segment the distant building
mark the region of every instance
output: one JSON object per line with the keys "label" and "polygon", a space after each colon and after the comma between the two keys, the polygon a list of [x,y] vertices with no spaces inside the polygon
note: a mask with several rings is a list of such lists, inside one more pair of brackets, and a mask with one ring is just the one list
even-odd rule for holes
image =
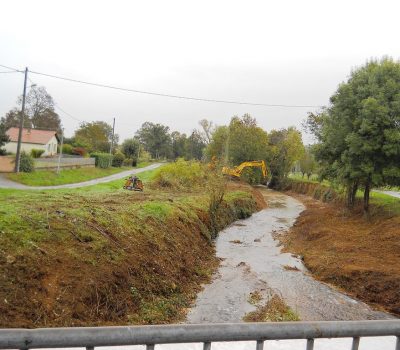
{"label": "distant building", "polygon": [[[56,131],[43,130],[39,129],[30,129],[24,128],[22,134],[21,151],[26,151],[24,152],[30,153],[32,149],[41,149],[45,151],[41,156],[51,156],[57,154],[57,147],[59,139]],[[7,134],[11,140],[4,147],[7,152],[16,153],[18,140],[19,128],[14,127],[7,130]]]}

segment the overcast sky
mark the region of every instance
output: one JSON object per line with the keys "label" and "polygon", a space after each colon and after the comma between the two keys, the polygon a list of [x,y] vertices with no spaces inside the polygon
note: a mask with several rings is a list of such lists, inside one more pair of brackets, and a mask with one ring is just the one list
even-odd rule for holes
{"label": "overcast sky", "polygon": [[[367,59],[387,55],[399,60],[400,54],[400,1],[320,1],[224,1],[218,0],[184,1],[98,1],[31,1],[7,0],[1,2],[0,39],[0,64],[22,69],[27,66],[32,70],[82,80],[141,90],[211,99],[234,100],[272,104],[309,105],[326,105],[340,82],[346,79],[352,69],[365,63]],[[103,120],[109,122],[116,116],[116,131],[122,139],[132,136],[144,121],[164,123],[175,130],[187,133],[197,127],[200,119],[207,118],[220,125],[228,122],[233,115],[252,114],[266,130],[294,125],[299,127],[307,112],[314,108],[290,108],[262,107],[189,101],[131,93],[87,86],[30,74],[31,81],[45,87],[61,108],[76,118],[86,121]],[[16,99],[22,93],[23,74],[0,74],[0,117],[15,105]],[[80,123],[59,110],[67,135],[71,135]]]}

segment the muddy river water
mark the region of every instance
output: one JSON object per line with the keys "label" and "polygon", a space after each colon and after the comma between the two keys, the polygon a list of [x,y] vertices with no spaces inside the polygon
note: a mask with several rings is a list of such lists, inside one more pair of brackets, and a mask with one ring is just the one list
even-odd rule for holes
{"label": "muddy river water", "polygon": [[[392,318],[390,315],[372,310],[368,305],[345,295],[325,284],[314,280],[308,272],[301,260],[288,253],[282,253],[277,241],[273,237],[276,232],[282,233],[290,228],[300,213],[305,209],[302,203],[292,197],[271,190],[261,189],[269,207],[257,213],[250,218],[236,222],[221,232],[216,242],[216,253],[221,260],[221,264],[211,283],[204,286],[204,290],[199,293],[195,306],[188,312],[187,323],[194,323],[241,322],[244,315],[257,308],[249,302],[250,293],[257,291],[267,300],[272,291],[279,294],[285,301],[299,316],[301,320],[338,320],[383,319]],[[287,266],[296,267],[299,271],[287,269]]]}

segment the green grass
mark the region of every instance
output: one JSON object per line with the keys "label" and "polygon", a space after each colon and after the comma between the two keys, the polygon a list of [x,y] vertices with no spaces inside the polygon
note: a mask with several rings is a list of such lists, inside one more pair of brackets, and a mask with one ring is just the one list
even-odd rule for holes
{"label": "green grass", "polygon": [[[61,170],[58,175],[55,170],[40,170],[30,173],[19,173],[17,174],[13,173],[6,175],[10,180],[30,186],[50,186],[77,183],[104,177],[128,170],[135,169],[131,167],[126,167],[116,168],[112,167],[107,169],[95,168],[89,168],[67,169]],[[141,168],[150,164],[149,162],[138,163],[137,168]]]}

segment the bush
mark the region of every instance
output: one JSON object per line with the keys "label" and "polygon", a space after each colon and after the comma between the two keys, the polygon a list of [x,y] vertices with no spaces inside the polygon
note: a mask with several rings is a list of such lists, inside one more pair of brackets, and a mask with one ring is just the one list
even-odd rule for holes
{"label": "bush", "polygon": [[107,153],[103,153],[100,152],[96,153],[92,153],[91,156],[95,158],[95,166],[101,168],[108,168],[111,166],[113,158],[113,156]]}
{"label": "bush", "polygon": [[34,158],[40,158],[41,156],[45,151],[46,150],[40,149],[32,149],[31,152],[31,156]]}
{"label": "bush", "polygon": [[81,147],[74,147],[72,150],[72,154],[74,155],[78,155],[84,157],[87,155],[87,150],[85,148]]}
{"label": "bush", "polygon": [[20,171],[23,172],[29,173],[34,171],[34,160],[32,156],[23,151],[20,155]]}
{"label": "bush", "polygon": [[73,149],[72,145],[68,144],[64,144],[62,148],[62,152],[63,154],[67,154],[72,155],[73,153]]}
{"label": "bush", "polygon": [[125,158],[123,162],[124,167],[125,166],[131,167],[135,167],[137,166],[137,162],[135,157],[134,159],[129,158]]}
{"label": "bush", "polygon": [[204,166],[198,162],[194,161],[185,161],[180,159],[174,163],[169,164],[164,166],[157,171],[154,177],[154,183],[161,187],[169,187],[178,189],[183,188],[192,188],[198,186],[204,186],[206,179],[206,172]]}
{"label": "bush", "polygon": [[125,158],[124,154],[120,152],[118,152],[113,156],[112,165],[114,167],[121,167]]}
{"label": "bush", "polygon": [[133,157],[132,162],[132,167],[136,167],[137,165],[137,158],[135,157]]}

